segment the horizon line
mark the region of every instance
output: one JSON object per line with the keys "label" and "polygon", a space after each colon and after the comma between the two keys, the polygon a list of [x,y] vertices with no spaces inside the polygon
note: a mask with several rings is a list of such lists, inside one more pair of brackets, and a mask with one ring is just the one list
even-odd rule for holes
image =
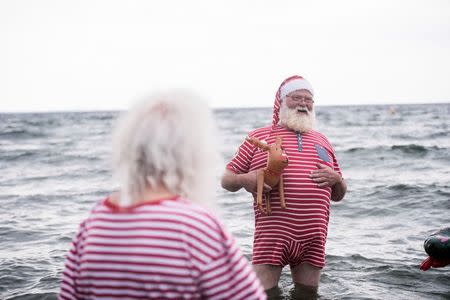
{"label": "horizon line", "polygon": [[[127,108],[109,108],[87,109],[79,108],[81,109],[69,109],[65,110],[63,109],[41,110],[28,110],[30,111],[24,110],[22,111],[18,110],[4,111],[0,111],[0,114],[23,114],[46,113],[78,113],[101,112],[117,112],[126,111]],[[317,104],[314,106],[331,107],[361,106],[394,106],[417,105],[429,105],[450,104],[450,100],[443,100],[443,102],[429,102],[425,103],[421,102],[401,103],[373,103],[351,104]],[[241,107],[233,106],[222,106],[218,107],[210,107],[212,111],[231,109],[263,109],[272,108],[272,106],[245,106]]]}

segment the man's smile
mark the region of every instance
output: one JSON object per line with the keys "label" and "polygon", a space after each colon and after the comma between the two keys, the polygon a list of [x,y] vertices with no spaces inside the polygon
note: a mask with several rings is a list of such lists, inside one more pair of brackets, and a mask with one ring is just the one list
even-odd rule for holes
{"label": "man's smile", "polygon": [[306,109],[308,108],[302,107],[297,107],[296,109],[297,113],[302,113],[309,114],[308,110]]}

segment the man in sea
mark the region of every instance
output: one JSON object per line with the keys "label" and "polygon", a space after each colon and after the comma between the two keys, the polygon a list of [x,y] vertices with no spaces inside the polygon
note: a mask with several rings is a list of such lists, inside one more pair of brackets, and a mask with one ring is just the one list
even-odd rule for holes
{"label": "man in sea", "polygon": [[315,120],[314,102],[313,98],[314,92],[310,83],[301,76],[294,75],[282,82],[276,94],[273,112],[273,124],[251,131],[248,136],[263,140],[268,144],[273,144],[277,136],[282,137],[282,146],[288,158],[288,166],[283,170],[284,192],[286,208],[281,208],[278,188],[271,189],[266,185],[264,189],[269,195],[272,214],[266,214],[258,209],[255,197],[257,182],[257,170],[266,167],[267,154],[245,140],[240,146],[236,154],[228,164],[222,178],[222,187],[229,191],[234,192],[242,188],[254,195],[255,228],[252,263],[255,271],[268,295],[279,294],[278,284],[283,267],[289,264],[295,288],[294,292],[304,298],[316,298],[320,279],[321,270],[325,265],[325,247],[329,217],[330,201],[341,201],[346,193],[347,187],[331,144],[324,135],[314,130]]}

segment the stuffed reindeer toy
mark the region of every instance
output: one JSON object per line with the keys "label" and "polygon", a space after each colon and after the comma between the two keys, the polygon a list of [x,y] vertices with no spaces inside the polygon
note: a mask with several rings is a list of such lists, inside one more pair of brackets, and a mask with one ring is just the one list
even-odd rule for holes
{"label": "stuffed reindeer toy", "polygon": [[264,151],[268,152],[267,166],[265,168],[257,170],[257,204],[260,211],[264,214],[271,215],[271,209],[269,193],[266,193],[266,203],[267,211],[263,207],[262,197],[264,185],[265,183],[272,188],[278,185],[281,207],[286,209],[283,186],[283,180],[282,173],[284,169],[288,164],[288,158],[282,147],[282,137],[276,136],[275,144],[268,145],[262,142],[258,139],[254,137],[246,138],[248,142]]}

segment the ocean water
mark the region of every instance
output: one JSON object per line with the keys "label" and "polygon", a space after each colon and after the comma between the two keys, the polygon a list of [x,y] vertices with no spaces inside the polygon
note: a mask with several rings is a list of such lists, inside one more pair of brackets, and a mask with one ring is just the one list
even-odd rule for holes
{"label": "ocean water", "polygon": [[[327,136],[333,145],[348,185],[347,195],[341,203],[332,203],[327,246],[327,264],[322,274],[318,299],[450,299],[450,267],[423,272],[418,269],[425,256],[423,241],[431,233],[450,224],[450,103],[416,105],[316,107],[318,129]],[[0,114],[0,299],[56,299],[65,255],[78,226],[95,202],[103,198],[114,188],[110,170],[110,133],[118,112],[91,112],[83,113]],[[271,123],[271,108],[255,109],[227,109],[215,111],[221,152],[225,162],[230,159],[249,130]],[[235,236],[245,255],[250,259],[253,235],[253,212],[249,195],[243,191],[232,194],[221,189],[218,181],[217,196],[224,223]],[[280,286],[286,300],[293,287],[287,267],[281,277]]]}

